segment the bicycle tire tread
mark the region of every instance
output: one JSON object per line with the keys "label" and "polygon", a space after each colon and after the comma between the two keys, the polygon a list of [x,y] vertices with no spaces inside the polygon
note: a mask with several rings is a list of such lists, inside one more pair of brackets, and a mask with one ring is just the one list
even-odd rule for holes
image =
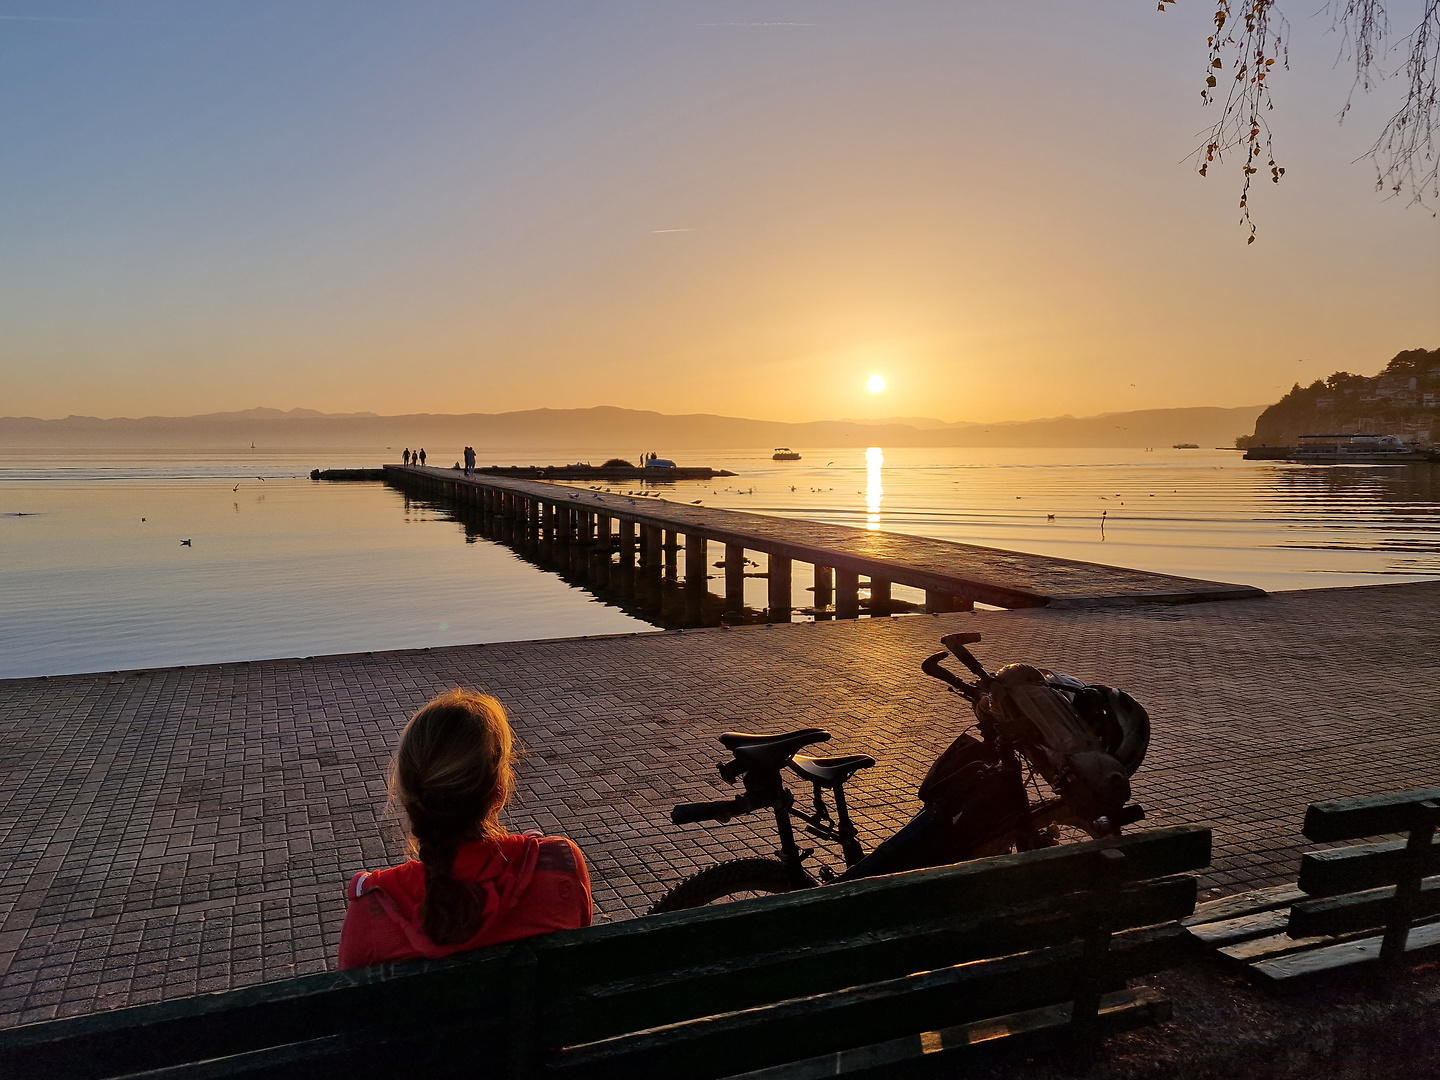
{"label": "bicycle tire tread", "polygon": [[777,859],[754,857],[733,860],[708,867],[685,879],[660,898],[649,910],[648,914],[657,914],[703,906],[736,892],[749,891],[780,893],[792,891],[796,886],[784,864]]}

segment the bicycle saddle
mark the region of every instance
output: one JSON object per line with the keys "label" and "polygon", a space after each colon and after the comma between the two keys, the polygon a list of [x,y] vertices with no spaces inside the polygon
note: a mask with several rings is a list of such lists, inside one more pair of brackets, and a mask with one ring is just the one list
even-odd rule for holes
{"label": "bicycle saddle", "polygon": [[737,760],[749,768],[755,767],[776,771],[799,749],[815,743],[829,741],[831,737],[830,733],[822,729],[809,728],[781,734],[752,734],[740,732],[727,732],[720,735],[719,740],[723,746],[733,752]]}
{"label": "bicycle saddle", "polygon": [[855,772],[875,765],[875,760],[867,755],[852,755],[817,758],[800,755],[794,755],[792,762],[796,770],[810,780],[823,786],[834,786],[848,781]]}

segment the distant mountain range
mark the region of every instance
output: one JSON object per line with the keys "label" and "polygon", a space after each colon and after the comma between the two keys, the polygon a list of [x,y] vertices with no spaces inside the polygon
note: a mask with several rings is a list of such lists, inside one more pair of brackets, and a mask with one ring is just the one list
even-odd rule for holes
{"label": "distant mountain range", "polygon": [[101,418],[72,416],[61,419],[0,417],[0,447],[152,447],[258,448],[345,447],[359,449],[426,445],[439,458],[458,456],[459,448],[586,450],[633,456],[649,449],[665,454],[682,450],[790,446],[797,449],[848,446],[1167,447],[1177,442],[1230,447],[1237,436],[1251,431],[1264,405],[1235,408],[1207,407],[1149,410],[987,424],[904,418],[783,423],[707,414],[672,415],[607,406],[584,409],[543,409],[491,414],[418,414],[383,416],[371,413],[327,414],[305,409],[279,410],[266,408],[184,417]]}

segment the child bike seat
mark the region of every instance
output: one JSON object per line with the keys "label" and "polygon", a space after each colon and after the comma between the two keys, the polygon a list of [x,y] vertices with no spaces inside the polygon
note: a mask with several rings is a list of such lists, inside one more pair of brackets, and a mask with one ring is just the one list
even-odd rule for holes
{"label": "child bike seat", "polygon": [[875,760],[867,755],[852,755],[815,758],[796,754],[791,761],[795,769],[805,777],[822,786],[831,787],[848,781],[855,772],[875,765]]}

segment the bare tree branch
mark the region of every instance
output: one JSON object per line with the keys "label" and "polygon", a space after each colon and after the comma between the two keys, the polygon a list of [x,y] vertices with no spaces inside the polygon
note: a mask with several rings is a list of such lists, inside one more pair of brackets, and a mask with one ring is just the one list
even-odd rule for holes
{"label": "bare tree branch", "polygon": [[[1274,161],[1273,136],[1266,115],[1274,108],[1269,88],[1277,66],[1288,68],[1288,24],[1279,10],[1279,0],[1215,0],[1214,30],[1208,39],[1207,73],[1201,99],[1208,105],[1220,103],[1220,115],[1193,156],[1202,177],[1228,154],[1243,154],[1239,220],[1249,231],[1248,242],[1254,242],[1256,230],[1250,214],[1251,182],[1262,167],[1268,169],[1271,181],[1277,184],[1286,171]],[[1397,44],[1409,47],[1402,69],[1407,83],[1406,100],[1390,119],[1366,156],[1377,169],[1377,187],[1394,195],[1408,194],[1413,205],[1440,196],[1435,139],[1440,120],[1440,96],[1435,79],[1440,66],[1440,0],[1426,0],[1419,24]],[[1384,65],[1394,48],[1385,0],[1332,0],[1335,28],[1341,33],[1341,55],[1355,64],[1355,80],[1340,119],[1349,111],[1355,91],[1369,92],[1391,75]],[[1178,0],[1159,0],[1161,12]]]}
{"label": "bare tree branch", "polygon": [[[1402,69],[1407,85],[1406,101],[1391,117],[1366,156],[1377,170],[1377,189],[1389,191],[1392,196],[1408,195],[1411,205],[1440,197],[1440,159],[1436,156],[1435,135],[1440,123],[1440,98],[1437,94],[1436,74],[1440,66],[1440,0],[1426,0],[1419,25],[1399,43],[1410,46]],[[1337,19],[1357,65],[1356,86],[1367,91],[1387,76],[1375,58],[1388,50],[1389,29],[1381,0],[1349,0]]]}

